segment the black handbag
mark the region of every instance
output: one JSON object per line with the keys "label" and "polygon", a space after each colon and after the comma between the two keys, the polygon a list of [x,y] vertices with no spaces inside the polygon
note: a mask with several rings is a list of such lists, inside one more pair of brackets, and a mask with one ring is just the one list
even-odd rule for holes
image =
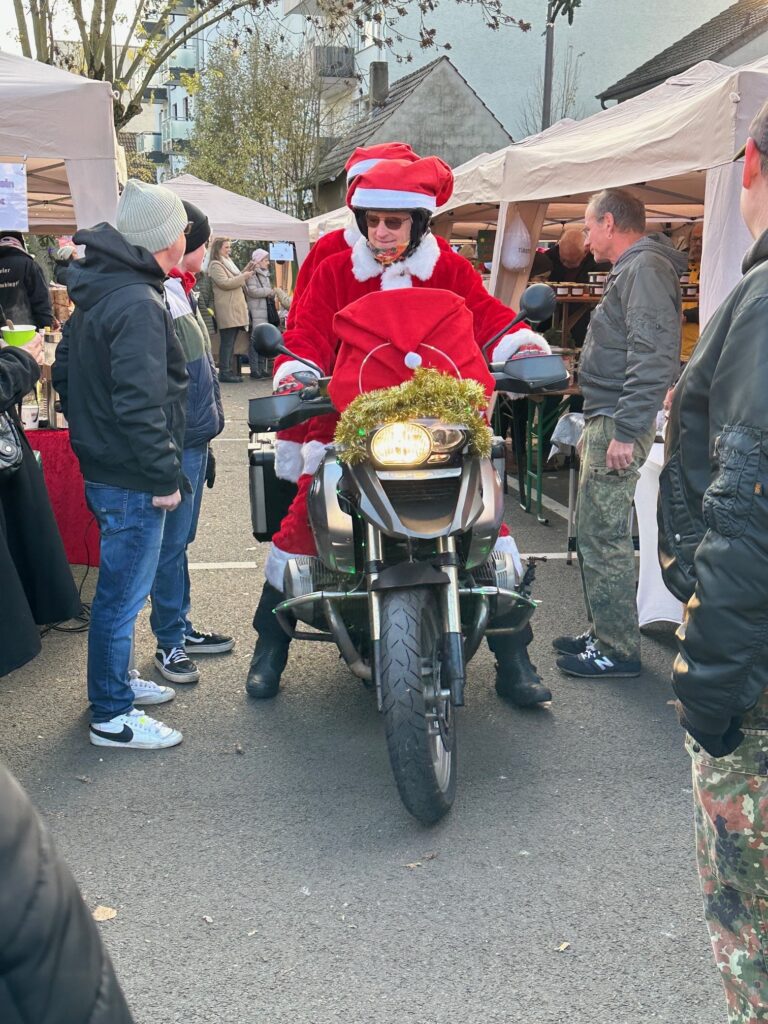
{"label": "black handbag", "polygon": [[21,437],[18,425],[9,412],[2,412],[0,416],[0,480],[6,479],[15,473],[21,465],[23,460],[23,451]]}
{"label": "black handbag", "polygon": [[280,320],[275,300],[273,296],[267,296],[265,299],[266,304],[267,320],[268,323],[277,327],[280,327]]}

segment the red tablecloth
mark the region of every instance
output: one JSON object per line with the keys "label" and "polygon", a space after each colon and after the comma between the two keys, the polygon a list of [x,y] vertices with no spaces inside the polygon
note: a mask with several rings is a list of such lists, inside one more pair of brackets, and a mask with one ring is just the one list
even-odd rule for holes
{"label": "red tablecloth", "polygon": [[99,531],[96,522],[85,501],[84,484],[77,459],[70,446],[68,429],[54,430],[40,429],[27,432],[26,436],[32,448],[40,452],[46,486],[68,559],[70,564],[99,566]]}

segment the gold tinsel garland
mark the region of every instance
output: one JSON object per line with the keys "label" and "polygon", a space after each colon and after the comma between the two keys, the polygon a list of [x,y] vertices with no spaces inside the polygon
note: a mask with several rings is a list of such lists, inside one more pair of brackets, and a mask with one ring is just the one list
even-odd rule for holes
{"label": "gold tinsel garland", "polygon": [[446,423],[461,424],[468,429],[471,454],[483,457],[490,456],[492,445],[492,433],[481,411],[487,407],[488,400],[482,385],[473,380],[461,380],[432,369],[419,368],[415,372],[413,378],[395,387],[372,391],[355,398],[341,416],[335,432],[334,442],[340,447],[339,460],[353,465],[368,457],[367,436],[376,426],[415,419],[434,418]]}

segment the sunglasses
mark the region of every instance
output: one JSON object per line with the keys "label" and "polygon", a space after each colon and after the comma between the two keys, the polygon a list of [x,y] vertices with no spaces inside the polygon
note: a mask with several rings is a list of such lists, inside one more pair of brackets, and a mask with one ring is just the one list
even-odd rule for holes
{"label": "sunglasses", "polygon": [[366,224],[369,229],[373,229],[377,228],[382,220],[387,230],[395,232],[399,230],[406,223],[412,220],[411,215],[397,216],[382,216],[372,213],[366,213]]}

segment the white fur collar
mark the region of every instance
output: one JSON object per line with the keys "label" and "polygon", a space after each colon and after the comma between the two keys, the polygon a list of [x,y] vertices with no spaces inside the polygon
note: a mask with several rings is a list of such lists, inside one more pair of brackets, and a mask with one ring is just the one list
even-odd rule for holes
{"label": "white fur collar", "polygon": [[363,282],[378,276],[382,277],[381,286],[382,290],[389,290],[411,286],[413,276],[422,281],[430,280],[441,253],[435,237],[430,233],[425,235],[416,250],[404,260],[391,265],[385,268],[375,260],[368,246],[365,238],[361,236],[352,249],[352,271],[356,280]]}
{"label": "white fur collar", "polygon": [[347,226],[344,230],[344,240],[351,249],[362,236],[356,223]]}

